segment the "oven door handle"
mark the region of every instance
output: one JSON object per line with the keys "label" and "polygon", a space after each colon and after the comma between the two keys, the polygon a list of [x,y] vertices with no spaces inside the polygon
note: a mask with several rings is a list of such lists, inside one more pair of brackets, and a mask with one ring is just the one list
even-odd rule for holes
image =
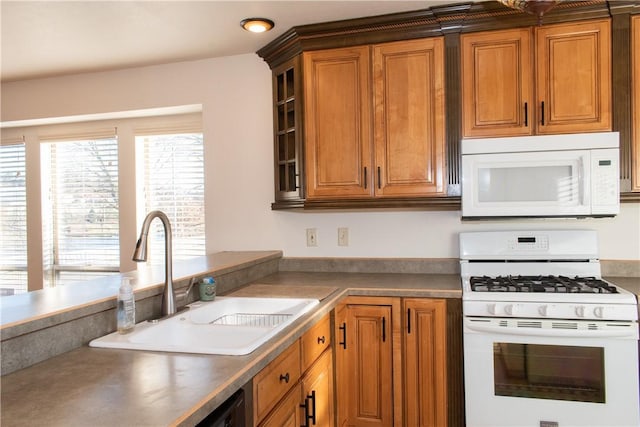
{"label": "oven door handle", "polygon": [[[466,329],[473,332],[481,332],[525,336],[560,337],[591,338],[619,338],[638,339],[638,331],[637,324],[631,323],[609,324],[605,322],[604,329],[597,330],[585,329],[554,328],[544,327],[540,328],[534,327],[500,326],[492,321],[478,320],[465,318],[464,323]],[[571,321],[558,321],[558,323],[563,324],[571,323]]]}

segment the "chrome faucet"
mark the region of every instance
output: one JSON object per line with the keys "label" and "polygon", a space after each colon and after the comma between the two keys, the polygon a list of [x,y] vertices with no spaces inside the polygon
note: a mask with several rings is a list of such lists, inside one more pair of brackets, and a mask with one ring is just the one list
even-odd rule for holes
{"label": "chrome faucet", "polygon": [[177,312],[176,307],[172,276],[172,237],[171,226],[168,217],[162,212],[157,210],[149,212],[144,220],[142,227],[140,236],[137,242],[132,259],[137,262],[145,262],[147,258],[147,238],[151,222],[156,218],[160,219],[164,227],[165,239],[165,279],[161,309],[161,317],[171,316]]}

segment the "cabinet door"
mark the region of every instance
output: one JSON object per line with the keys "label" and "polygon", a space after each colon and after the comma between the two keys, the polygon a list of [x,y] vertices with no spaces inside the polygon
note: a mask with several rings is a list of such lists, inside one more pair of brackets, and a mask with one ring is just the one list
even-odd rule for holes
{"label": "cabinet door", "polygon": [[343,351],[343,356],[337,359],[343,365],[336,365],[339,372],[338,386],[340,387],[338,405],[341,412],[338,422],[348,426],[393,426],[393,386],[391,320],[391,306],[357,305],[348,305],[345,314],[346,336],[346,348],[338,347],[336,353]]}
{"label": "cabinet door", "polygon": [[536,27],[537,75],[537,96],[539,112],[538,133],[549,134],[611,130],[611,85],[610,20],[600,20],[576,23]]}
{"label": "cabinet door", "polygon": [[306,177],[307,181],[307,198],[333,198],[368,197],[372,195],[371,172],[371,118],[370,59],[369,46],[307,52],[303,53],[304,81]]}
{"label": "cabinet door", "polygon": [[375,156],[374,184],[376,196],[417,196],[444,193],[445,116],[444,111],[444,38],[433,38],[376,45],[373,50],[375,124],[374,128]]}
{"label": "cabinet door", "polygon": [[447,426],[446,345],[446,300],[416,299],[403,299],[404,312],[406,317],[404,349],[405,361],[405,403],[406,425],[417,426]]}
{"label": "cabinet door", "polygon": [[302,421],[301,416],[302,414],[300,406],[301,385],[297,384],[278,404],[270,414],[260,425],[260,427],[300,427]]}
{"label": "cabinet door", "polygon": [[632,23],[631,27],[632,35],[631,45],[632,59],[632,86],[633,94],[632,103],[633,107],[632,132],[632,191],[640,191],[640,15],[632,16]]}
{"label": "cabinet door", "polygon": [[334,425],[334,421],[333,401],[334,397],[333,390],[333,375],[331,351],[325,351],[321,357],[317,360],[313,366],[302,379],[302,396],[303,416],[302,425],[308,426],[329,427]]}
{"label": "cabinet door", "polygon": [[473,137],[487,137],[532,135],[534,127],[533,110],[533,77],[531,35],[530,29],[519,29],[461,35],[462,63],[463,136],[468,138]]}
{"label": "cabinet door", "polygon": [[274,124],[275,202],[298,200],[304,198],[303,183],[304,172],[302,168],[302,139],[301,130],[302,101],[301,62],[300,57],[296,56],[273,70],[272,75],[274,110]]}

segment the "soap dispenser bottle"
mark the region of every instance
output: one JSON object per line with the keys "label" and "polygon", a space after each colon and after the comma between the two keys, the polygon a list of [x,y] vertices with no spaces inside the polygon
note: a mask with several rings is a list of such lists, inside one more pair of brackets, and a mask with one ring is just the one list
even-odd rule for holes
{"label": "soap dispenser bottle", "polygon": [[117,309],[117,329],[118,333],[123,334],[129,333],[134,329],[135,323],[135,302],[133,290],[129,278],[125,277],[121,281],[121,285],[118,292]]}

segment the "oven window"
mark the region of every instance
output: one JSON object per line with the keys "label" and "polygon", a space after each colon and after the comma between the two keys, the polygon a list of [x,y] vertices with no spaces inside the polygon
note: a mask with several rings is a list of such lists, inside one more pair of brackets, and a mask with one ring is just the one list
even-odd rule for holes
{"label": "oven window", "polygon": [[605,403],[604,358],[604,349],[599,347],[584,347],[507,343],[494,343],[494,383],[496,395],[504,396]]}

